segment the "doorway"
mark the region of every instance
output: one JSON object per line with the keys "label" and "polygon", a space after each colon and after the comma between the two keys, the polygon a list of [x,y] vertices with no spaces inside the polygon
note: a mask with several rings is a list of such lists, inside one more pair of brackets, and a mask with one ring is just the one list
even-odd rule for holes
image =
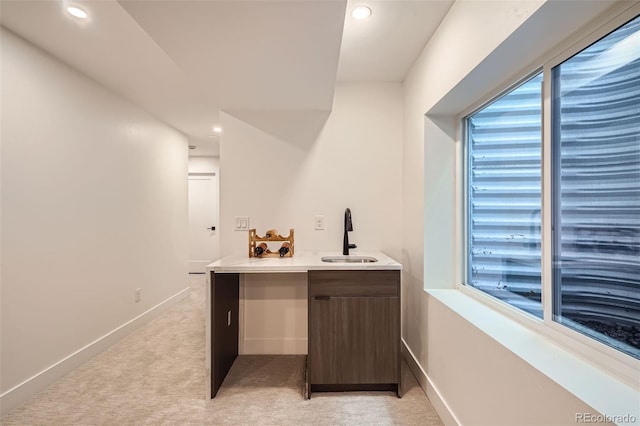
{"label": "doorway", "polygon": [[189,260],[188,265],[189,273],[206,273],[206,265],[219,258],[218,203],[218,181],[216,173],[189,173],[188,181],[189,233]]}

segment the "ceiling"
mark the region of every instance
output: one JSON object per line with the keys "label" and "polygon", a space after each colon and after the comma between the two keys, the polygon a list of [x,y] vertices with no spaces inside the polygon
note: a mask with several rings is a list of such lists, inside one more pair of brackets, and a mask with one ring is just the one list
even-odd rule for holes
{"label": "ceiling", "polygon": [[[130,0],[72,1],[89,13],[89,19],[81,21],[67,14],[63,7],[71,3],[58,0],[0,0],[0,24],[141,107],[186,135],[196,148],[191,155],[219,155],[219,135],[212,130],[219,122],[219,112],[223,111],[293,143],[306,143],[315,138],[330,113],[336,81],[402,81],[412,64],[451,6],[454,0],[364,0],[360,1],[328,0],[198,0]],[[371,17],[360,22],[349,16],[352,7],[366,3],[372,10]]]}

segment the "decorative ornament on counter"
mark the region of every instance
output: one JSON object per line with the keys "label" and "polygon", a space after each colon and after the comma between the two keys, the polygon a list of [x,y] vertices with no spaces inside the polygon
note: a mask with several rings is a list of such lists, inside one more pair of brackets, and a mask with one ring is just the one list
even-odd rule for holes
{"label": "decorative ornament on counter", "polygon": [[[294,229],[291,228],[288,236],[285,237],[280,235],[277,230],[273,229],[266,230],[264,238],[256,234],[256,229],[249,229],[249,257],[251,258],[255,257],[259,258],[272,257],[292,257],[294,253]],[[267,242],[277,242],[281,243],[280,247],[275,251],[271,251],[268,246]]]}

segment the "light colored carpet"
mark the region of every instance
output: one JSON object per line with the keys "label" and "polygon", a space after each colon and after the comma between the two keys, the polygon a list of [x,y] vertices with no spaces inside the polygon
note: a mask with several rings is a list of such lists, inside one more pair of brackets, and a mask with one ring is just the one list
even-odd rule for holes
{"label": "light colored carpet", "polygon": [[234,364],[216,398],[209,401],[205,400],[205,279],[204,275],[191,275],[191,296],[72,372],[20,407],[15,409],[2,418],[2,425],[125,425],[158,424],[265,425],[346,425],[374,424],[415,425],[443,425],[435,411],[407,367],[403,364],[404,396],[400,399],[390,392],[315,393],[309,401],[302,398],[304,356],[240,356]]}

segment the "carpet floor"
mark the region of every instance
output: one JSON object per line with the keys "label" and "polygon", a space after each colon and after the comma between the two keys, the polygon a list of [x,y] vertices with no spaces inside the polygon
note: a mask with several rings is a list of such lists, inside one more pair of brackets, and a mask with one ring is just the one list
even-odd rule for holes
{"label": "carpet floor", "polygon": [[238,357],[214,400],[205,400],[205,275],[190,275],[191,292],[189,297],[53,384],[20,407],[13,410],[1,419],[1,425],[290,425],[442,425],[441,421],[407,366],[403,363],[403,398],[398,398],[391,392],[314,393],[309,401],[302,397],[304,356],[290,355],[243,355]]}

